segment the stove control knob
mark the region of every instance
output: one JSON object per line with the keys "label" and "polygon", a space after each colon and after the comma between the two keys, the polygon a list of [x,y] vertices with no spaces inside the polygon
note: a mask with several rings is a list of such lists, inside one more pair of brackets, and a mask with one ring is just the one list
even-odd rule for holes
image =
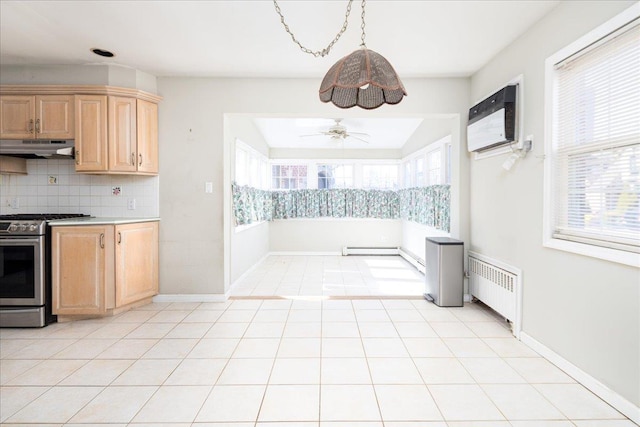
{"label": "stove control knob", "polygon": [[32,232],[37,231],[35,230],[39,227],[35,224],[31,224],[28,228],[29,231]]}
{"label": "stove control knob", "polygon": [[17,231],[18,227],[14,224],[12,224],[8,227],[8,231],[11,232]]}
{"label": "stove control knob", "polygon": [[27,229],[27,225],[25,224],[20,224],[19,226],[19,230],[22,231],[26,231]]}

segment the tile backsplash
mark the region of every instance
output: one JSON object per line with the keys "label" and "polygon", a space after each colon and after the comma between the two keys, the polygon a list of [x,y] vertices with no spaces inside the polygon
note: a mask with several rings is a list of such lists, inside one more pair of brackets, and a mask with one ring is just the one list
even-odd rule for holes
{"label": "tile backsplash", "polygon": [[159,216],[159,176],[100,175],[76,174],[73,160],[69,159],[55,160],[27,160],[28,175],[0,175],[0,214],[27,213],[81,213],[104,217],[144,217]]}

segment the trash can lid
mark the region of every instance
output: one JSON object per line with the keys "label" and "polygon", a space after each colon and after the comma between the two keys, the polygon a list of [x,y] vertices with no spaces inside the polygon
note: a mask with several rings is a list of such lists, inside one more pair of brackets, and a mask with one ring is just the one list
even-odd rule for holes
{"label": "trash can lid", "polygon": [[462,245],[463,241],[458,240],[447,237],[426,237],[426,240],[441,245]]}

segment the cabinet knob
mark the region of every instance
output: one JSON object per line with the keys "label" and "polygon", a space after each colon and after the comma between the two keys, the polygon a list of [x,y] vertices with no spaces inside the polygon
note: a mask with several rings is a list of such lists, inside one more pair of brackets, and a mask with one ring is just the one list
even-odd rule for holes
{"label": "cabinet knob", "polygon": [[135,153],[131,153],[131,164],[134,165],[135,165]]}
{"label": "cabinet knob", "polygon": [[35,123],[36,134],[37,133],[41,133],[40,124],[40,119],[37,119]]}
{"label": "cabinet knob", "polygon": [[118,232],[118,239],[117,243],[120,244],[121,244],[122,236],[121,237],[121,232]]}
{"label": "cabinet knob", "polygon": [[104,233],[101,233],[100,236],[100,247],[104,249],[105,246],[104,239],[105,236]]}
{"label": "cabinet knob", "polygon": [[28,125],[28,132],[33,132],[34,119],[30,119]]}
{"label": "cabinet knob", "polygon": [[80,152],[79,150],[75,150],[75,161],[76,165],[80,165]]}
{"label": "cabinet knob", "polygon": [[139,156],[139,166],[142,166],[143,162],[143,158],[141,153]]}

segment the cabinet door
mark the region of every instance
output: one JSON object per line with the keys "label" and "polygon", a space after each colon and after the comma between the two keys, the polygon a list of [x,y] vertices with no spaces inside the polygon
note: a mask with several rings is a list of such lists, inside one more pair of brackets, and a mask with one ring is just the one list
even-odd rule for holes
{"label": "cabinet door", "polygon": [[60,315],[86,315],[103,314],[114,305],[114,278],[113,274],[114,226],[69,226],[69,227],[52,227],[52,267],[53,313]]}
{"label": "cabinet door", "polygon": [[75,114],[76,138],[75,142],[76,156],[76,172],[88,171],[93,172],[106,171],[108,167],[107,134],[107,96],[85,95],[75,95]]}
{"label": "cabinet door", "polygon": [[35,97],[31,96],[2,96],[0,99],[0,138],[5,139],[26,139],[35,138]]}
{"label": "cabinet door", "polygon": [[73,139],[75,131],[74,126],[74,99],[72,95],[44,95],[42,96],[36,96],[36,118],[35,125],[36,137],[40,139]]}
{"label": "cabinet door", "polygon": [[138,162],[137,171],[143,173],[154,174],[158,174],[158,108],[157,104],[142,100],[137,100],[137,140]]}
{"label": "cabinet door", "polygon": [[115,232],[116,246],[115,270],[116,276],[116,308],[158,294],[158,222],[146,222],[142,223],[125,224],[116,226]]}
{"label": "cabinet door", "polygon": [[108,114],[109,130],[108,134],[109,148],[109,171],[135,172],[136,170],[138,155],[136,147],[136,99],[132,98],[116,97],[110,96],[108,100]]}

